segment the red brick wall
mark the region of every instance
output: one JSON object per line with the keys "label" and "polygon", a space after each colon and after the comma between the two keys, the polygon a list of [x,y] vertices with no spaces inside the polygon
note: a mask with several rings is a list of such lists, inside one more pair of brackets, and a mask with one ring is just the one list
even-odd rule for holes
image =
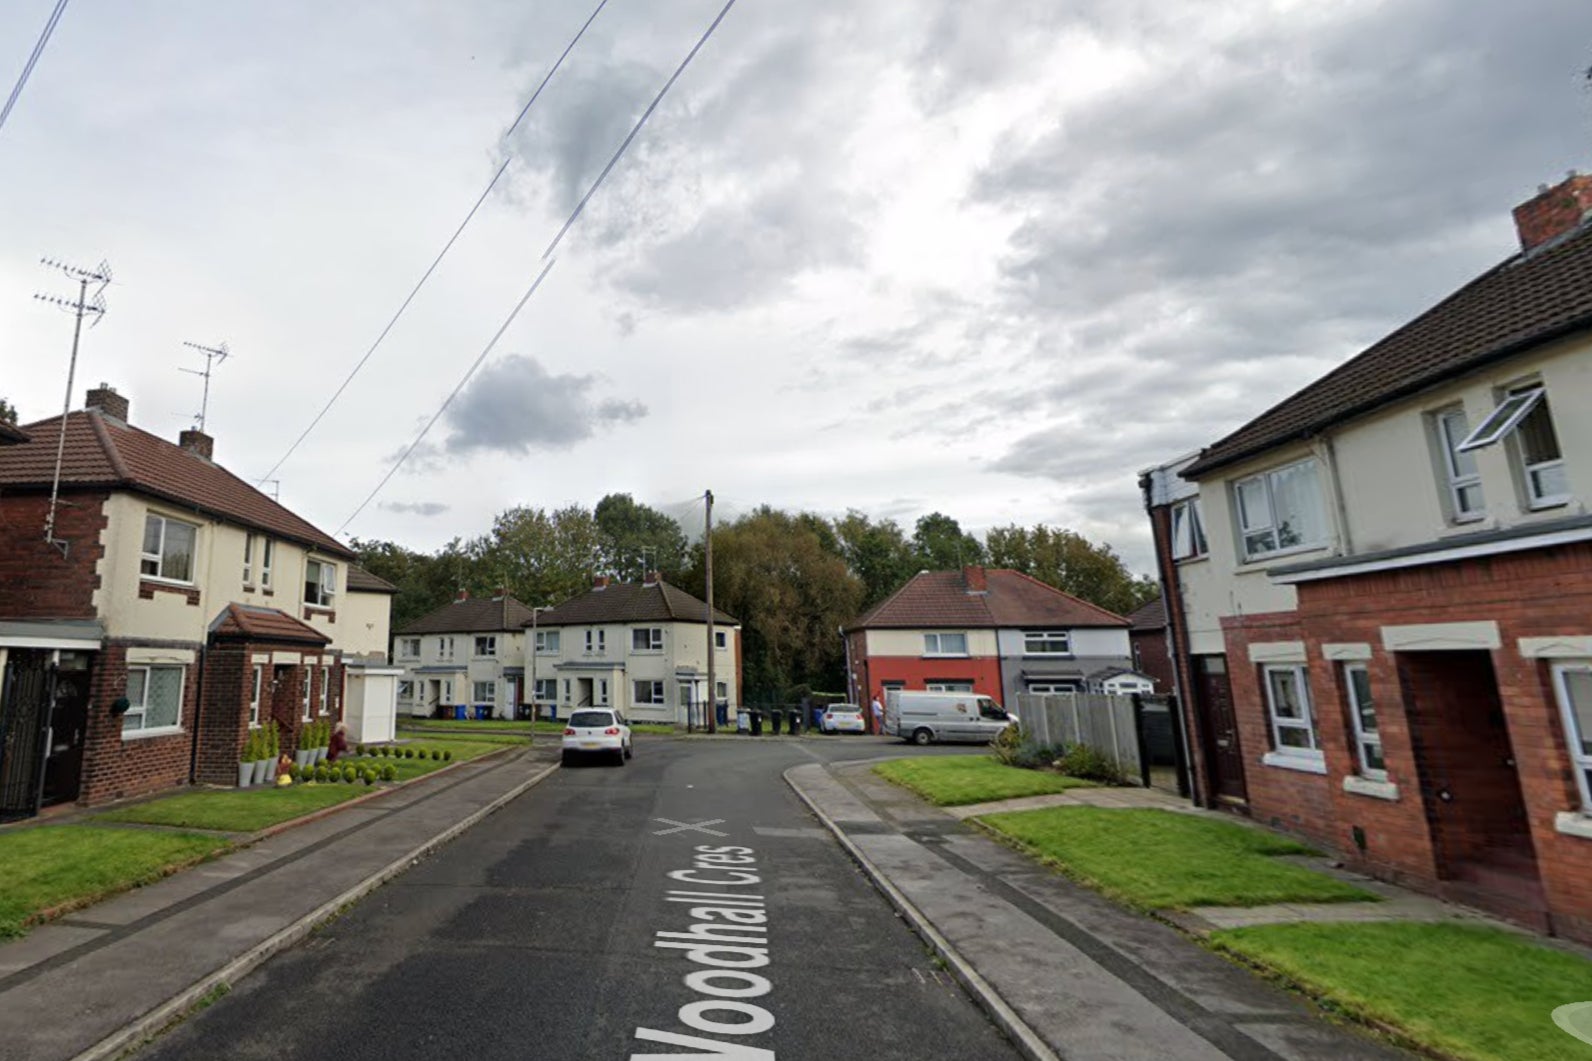
{"label": "red brick wall", "polygon": [[110,713],[112,702],[126,695],[128,641],[109,641],[94,659],[89,718],[86,735],[79,802],[88,806],[185,785],[188,781],[192,728],[199,697],[198,665],[187,665],[181,715],[183,731],[167,736],[122,738],[122,719]]}
{"label": "red brick wall", "polygon": [[105,493],[62,493],[57,512],[54,536],[69,543],[66,555],[43,540],[43,529],[49,506],[48,494],[0,494],[0,618],[94,618],[93,592],[100,586],[96,567],[104,552],[99,536],[108,521],[104,513]]}
{"label": "red brick wall", "polygon": [[989,696],[999,701],[1003,698],[999,661],[997,657],[939,658],[869,656],[859,670],[859,677],[866,674],[867,684],[863,689],[864,701],[868,702],[879,693],[885,682],[901,681],[907,690],[924,690],[928,681],[972,681],[976,693]]}
{"label": "red brick wall", "polygon": [[[248,645],[224,644],[211,649],[205,654],[203,710],[200,725],[196,772],[196,780],[203,784],[236,785],[237,768],[248,733],[249,702],[252,690],[252,667]],[[262,698],[268,680],[262,681]]]}
{"label": "red brick wall", "polygon": [[1156,681],[1155,691],[1159,696],[1173,693],[1175,687],[1172,662],[1167,650],[1166,630],[1130,630],[1130,640],[1136,667],[1139,671]]}

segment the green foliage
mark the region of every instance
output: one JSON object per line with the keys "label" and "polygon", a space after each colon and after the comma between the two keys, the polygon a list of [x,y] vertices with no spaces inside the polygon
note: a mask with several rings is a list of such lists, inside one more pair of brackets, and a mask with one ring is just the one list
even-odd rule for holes
{"label": "green foliage", "polygon": [[360,778],[367,787],[374,784],[376,780],[376,774],[373,770],[365,769],[360,772]]}
{"label": "green foliage", "polygon": [[1096,749],[1084,744],[1076,744],[1061,753],[1059,769],[1067,775],[1110,785],[1122,785],[1128,783],[1118,764],[1112,759]]}
{"label": "green foliage", "polygon": [[330,770],[325,764],[317,764],[314,768],[314,779],[318,782],[325,782],[329,780],[330,776]]}
{"label": "green foliage", "polygon": [[1023,740],[1017,727],[1007,726],[991,743],[990,748],[992,756],[1003,765],[1013,765],[1018,753],[1022,747]]}
{"label": "green foliage", "polygon": [[438,749],[432,749],[430,752],[430,758],[434,761],[441,761],[441,751]]}
{"label": "green foliage", "polygon": [[896,784],[910,789],[936,805],[953,806],[1063,792],[1074,788],[1093,787],[1089,782],[1053,773],[1022,769],[1004,765],[989,756],[948,756],[891,760],[875,766],[875,772]]}
{"label": "green foliage", "polygon": [[839,544],[840,552],[852,573],[863,583],[864,591],[860,608],[865,610],[882,601],[912,577],[919,568],[912,546],[901,527],[893,519],[873,522],[865,513],[850,509],[844,517],[835,521],[834,528]]}
{"label": "green foliage", "polygon": [[455,755],[451,749],[444,749],[442,753],[443,761],[451,761]]}
{"label": "green foliage", "polygon": [[591,575],[600,550],[600,535],[592,512],[577,504],[549,512],[539,508],[517,507],[498,514],[489,533],[468,541],[462,550],[468,562],[470,591],[489,595],[505,585],[518,600],[530,604],[565,600],[589,589]]}
{"label": "green foliage", "polygon": [[983,544],[970,534],[963,532],[957,519],[935,511],[922,517],[916,523],[912,541],[914,557],[920,569],[935,570],[955,570],[967,565],[984,564],[985,552]]}
{"label": "green foliage", "polygon": [[353,783],[356,779],[358,775],[357,769],[351,764],[345,765],[341,768],[341,777],[343,782],[348,783]]}
{"label": "green foliage", "polygon": [[367,746],[363,743],[357,743],[355,750],[357,756],[362,757],[367,756]]}
{"label": "green foliage", "polygon": [[262,728],[265,740],[265,757],[274,761],[280,754],[280,739],[279,728],[276,722],[272,721],[266,723]]}
{"label": "green foliage", "polygon": [[1152,577],[1134,577],[1109,545],[1094,543],[1073,531],[1038,525],[1030,529],[1014,525],[992,528],[988,533],[989,561],[992,566],[1012,568],[1091,603],[1124,616],[1157,596],[1160,590]]}
{"label": "green foliage", "polygon": [[416,750],[412,747],[405,747],[403,750],[403,757],[406,759],[413,759]]}
{"label": "green foliage", "polygon": [[599,535],[599,563],[601,568],[626,581],[640,581],[648,568],[658,571],[666,581],[678,581],[686,567],[688,548],[685,536],[675,519],[634,499],[628,494],[609,494],[598,501],[592,513]]}
{"label": "green foliage", "polygon": [[15,425],[18,421],[18,413],[15,407],[4,398],[0,396],[0,421]]}
{"label": "green foliage", "polygon": [[389,782],[394,781],[397,776],[397,768],[395,764],[391,763],[387,763],[381,767],[381,780]]}

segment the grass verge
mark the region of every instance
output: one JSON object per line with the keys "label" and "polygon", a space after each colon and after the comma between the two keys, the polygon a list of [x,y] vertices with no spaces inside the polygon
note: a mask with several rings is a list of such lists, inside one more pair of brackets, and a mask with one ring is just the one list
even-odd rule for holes
{"label": "grass verge", "polygon": [[1007,766],[985,755],[890,760],[873,767],[876,773],[894,783],[911,790],[939,806],[962,805],[1021,797],[1056,793],[1079,787],[1096,787],[1090,782],[1058,774]]}
{"label": "grass verge", "polygon": [[1592,1047],[1581,1045],[1552,1023],[1549,1012],[1561,1004],[1592,999],[1592,962],[1543,946],[1515,933],[1480,926],[1403,922],[1349,924],[1284,924],[1218,931],[1209,936],[1212,944],[1295,984],[1331,1008],[1383,1027],[1412,1044],[1468,1061],[1569,1061],[1592,1058]]}
{"label": "grass verge", "polygon": [[162,877],[220,853],[232,845],[222,837],[154,832],[78,825],[22,828],[0,834],[0,939],[23,935],[29,925],[53,912],[84,906]]}
{"label": "grass verge", "polygon": [[1133,907],[1152,910],[1185,909],[1201,905],[1246,906],[1293,902],[1375,901],[1377,896],[1326,875],[1267,856],[1315,853],[1297,842],[1254,828],[1162,810],[1058,807],[987,815],[977,821],[1071,876]]}
{"label": "grass verge", "polygon": [[179,794],[97,814],[95,820],[136,823],[235,832],[253,832],[354,798],[371,790],[361,784],[325,783],[228,791],[198,791]]}

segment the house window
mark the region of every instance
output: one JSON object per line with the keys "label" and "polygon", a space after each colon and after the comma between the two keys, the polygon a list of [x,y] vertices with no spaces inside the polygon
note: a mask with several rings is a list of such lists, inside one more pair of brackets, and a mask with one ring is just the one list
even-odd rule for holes
{"label": "house window", "polygon": [[1460,448],[1469,433],[1467,417],[1463,409],[1457,407],[1434,414],[1433,421],[1445,476],[1451,515],[1456,523],[1481,518],[1485,505],[1480,478],[1473,453]]}
{"label": "house window", "polygon": [[452,661],[454,657],[454,638],[450,636],[439,637],[438,650],[439,659],[445,661]]}
{"label": "house window", "polygon": [[263,666],[257,664],[252,667],[251,692],[249,722],[250,728],[257,727],[260,723],[260,712],[263,675]]}
{"label": "house window", "polygon": [[585,652],[588,654],[605,652],[606,630],[599,628],[597,629],[586,629],[585,634]]}
{"label": "house window", "polygon": [[1241,534],[1242,552],[1247,561],[1276,553],[1305,549],[1323,544],[1327,537],[1327,522],[1319,485],[1316,462],[1311,458],[1257,475],[1238,480],[1233,487]]}
{"label": "house window", "polygon": [[1511,454],[1523,483],[1530,508],[1542,508],[1565,504],[1569,499],[1569,487],[1545,389],[1539,384],[1511,389],[1487,418],[1457,448],[1466,453],[1494,444],[1514,433],[1514,443]]}
{"label": "house window", "polygon": [[1070,632],[1066,630],[1031,630],[1024,632],[1024,655],[1071,655]]}
{"label": "house window", "polygon": [[1264,666],[1263,671],[1274,748],[1279,754],[1317,760],[1322,759],[1309,694],[1306,667],[1302,665],[1285,665],[1274,664]]}
{"label": "house window", "polygon": [[248,533],[245,538],[245,543],[242,574],[242,582],[245,587],[252,587],[254,578],[253,567],[253,560],[256,547],[256,535]]}
{"label": "house window", "polygon": [[473,685],[473,703],[486,704],[495,702],[495,681],[475,681]]}
{"label": "house window", "polygon": [[322,667],[319,694],[319,714],[324,715],[329,714],[330,668]]}
{"label": "house window", "polygon": [[1174,560],[1191,559],[1207,556],[1208,550],[1203,524],[1201,502],[1197,497],[1175,503],[1171,510],[1172,551]]}
{"label": "house window", "polygon": [[311,559],[306,561],[305,588],[304,602],[309,605],[328,608],[332,607],[336,588],[336,567],[332,564]]}
{"label": "house window", "polygon": [[474,641],[474,655],[478,657],[494,657],[496,653],[496,636],[475,636]]}
{"label": "house window", "polygon": [[412,680],[398,682],[398,699],[408,702],[414,699],[415,682]]}
{"label": "house window", "polygon": [[259,585],[261,589],[269,589],[272,585],[272,577],[274,558],[274,541],[268,537],[262,541],[260,563],[260,578]]}
{"label": "house window", "polygon": [[146,515],[140,568],[141,576],[192,584],[197,527],[150,513]]}
{"label": "house window", "polygon": [[421,639],[417,637],[400,638],[399,644],[400,648],[400,654],[401,658],[415,659],[419,658],[421,651]]}
{"label": "house window", "polygon": [[609,704],[609,683],[607,679],[597,679],[597,703],[604,705]]}
{"label": "house window", "polygon": [[454,703],[453,688],[453,683],[452,679],[446,679],[441,682],[441,703],[450,704]]}
{"label": "house window", "polygon": [[716,681],[715,685],[716,689],[716,701],[721,704],[727,703],[728,699],[728,682]]}
{"label": "house window", "polygon": [[715,645],[717,649],[728,649],[728,631],[716,630],[714,635],[715,641]]}
{"label": "house window", "polygon": [[648,652],[663,651],[663,630],[659,628],[637,628],[632,630],[632,650],[636,652]]}
{"label": "house window", "polygon": [[924,635],[925,646],[924,655],[929,656],[967,656],[967,634],[960,633],[928,633]]}
{"label": "house window", "polygon": [[927,681],[925,687],[927,691],[936,692],[963,693],[972,693],[974,689],[973,683],[969,681],[944,680],[936,681]]}
{"label": "house window", "polygon": [[122,733],[127,734],[177,730],[180,724],[185,667],[179,666],[150,666],[129,666],[126,695],[129,703],[128,711],[123,715]]}
{"label": "house window", "polygon": [[1555,684],[1564,720],[1566,741],[1575,771],[1583,813],[1592,814],[1592,661],[1559,665],[1554,668]]}
{"label": "house window", "polygon": [[1073,694],[1081,691],[1081,682],[1074,680],[1063,680],[1059,681],[1036,683],[1028,683],[1027,692],[1037,695],[1050,695]]}
{"label": "house window", "polygon": [[302,700],[302,717],[303,721],[309,721],[313,718],[312,711],[312,689],[314,668],[306,666],[302,668],[303,679]]}
{"label": "house window", "polygon": [[539,653],[550,653],[555,654],[559,652],[561,647],[560,630],[540,630],[535,634],[535,651]]}
{"label": "house window", "polygon": [[570,702],[572,698],[572,683],[570,679],[565,679],[563,683],[563,696],[566,703]]}
{"label": "house window", "polygon": [[660,681],[651,681],[639,680],[634,682],[634,691],[633,702],[638,705],[660,705],[665,703],[664,696],[664,683]]}
{"label": "house window", "polygon": [[1362,776],[1377,780],[1385,780],[1386,772],[1382,743],[1367,667],[1362,664],[1347,664],[1343,669],[1356,745],[1358,759]]}
{"label": "house window", "polygon": [[534,681],[533,700],[539,703],[551,703],[557,701],[557,678],[539,678]]}

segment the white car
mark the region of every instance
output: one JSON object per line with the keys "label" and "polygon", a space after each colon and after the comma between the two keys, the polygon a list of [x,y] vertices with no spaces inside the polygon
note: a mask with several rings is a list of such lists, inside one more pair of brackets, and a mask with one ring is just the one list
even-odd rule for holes
{"label": "white car", "polygon": [[602,756],[611,758],[620,766],[633,755],[632,732],[622,714],[610,708],[583,708],[573,712],[563,733],[561,763],[568,767],[576,758],[584,756]]}
{"label": "white car", "polygon": [[862,707],[853,703],[837,703],[829,706],[821,717],[821,732],[837,734],[845,732],[866,733],[866,728]]}

